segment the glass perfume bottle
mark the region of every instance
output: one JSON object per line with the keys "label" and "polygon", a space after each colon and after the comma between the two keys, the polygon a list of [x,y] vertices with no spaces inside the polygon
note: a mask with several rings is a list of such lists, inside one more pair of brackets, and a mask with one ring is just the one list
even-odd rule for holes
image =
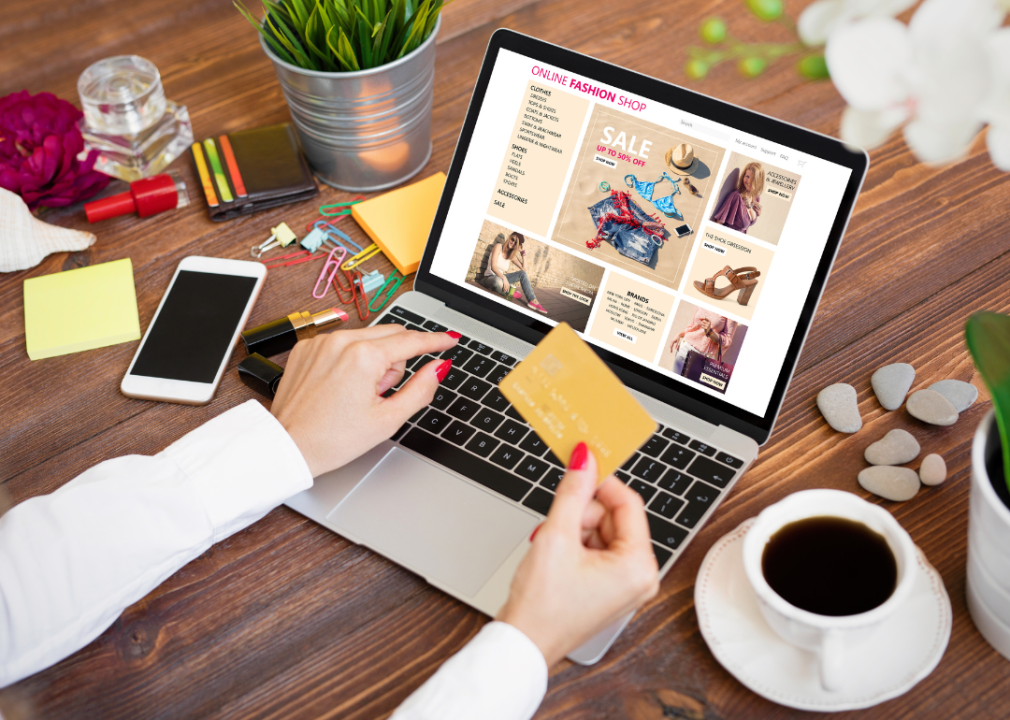
{"label": "glass perfume bottle", "polygon": [[150,61],[135,55],[105,58],[88,67],[79,78],[78,85],[84,116],[80,122],[80,127],[87,149],[97,149],[100,154],[94,169],[130,182],[158,174],[189,147],[194,140],[187,108],[166,99],[158,70]]}

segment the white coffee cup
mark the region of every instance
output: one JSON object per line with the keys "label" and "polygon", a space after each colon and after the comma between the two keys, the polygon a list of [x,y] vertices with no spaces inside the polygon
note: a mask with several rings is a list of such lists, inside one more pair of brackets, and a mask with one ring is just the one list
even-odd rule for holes
{"label": "white coffee cup", "polygon": [[[905,603],[913,589],[918,571],[917,550],[911,538],[889,512],[862,499],[854,494],[837,490],[820,489],[797,492],[762,511],[748,531],[743,543],[743,562],[746,576],[756,595],[761,612],[771,628],[786,641],[818,655],[821,685],[827,691],[838,691],[844,687],[850,664],[847,651],[872,635],[877,628]],[[896,588],[884,603],[866,612],[845,616],[826,616],[803,610],[787,602],[770,587],[762,572],[763,553],[771,537],[784,526],[795,521],[824,516],[843,518],[861,523],[885,538],[898,566]]]}

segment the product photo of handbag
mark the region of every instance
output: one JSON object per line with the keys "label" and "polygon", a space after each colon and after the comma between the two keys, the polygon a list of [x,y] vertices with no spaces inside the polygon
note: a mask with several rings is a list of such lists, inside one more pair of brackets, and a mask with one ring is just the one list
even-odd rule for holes
{"label": "product photo of handbag", "polygon": [[693,349],[688,351],[681,373],[682,377],[707,386],[721,393],[725,393],[733,370],[733,365],[722,362],[722,350],[720,345],[717,358],[715,359]]}

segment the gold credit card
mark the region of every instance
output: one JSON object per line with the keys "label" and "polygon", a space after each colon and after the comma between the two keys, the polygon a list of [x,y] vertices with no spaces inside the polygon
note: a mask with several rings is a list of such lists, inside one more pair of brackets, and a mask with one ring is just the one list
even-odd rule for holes
{"label": "gold credit card", "polygon": [[657,424],[628,391],[617,377],[568,324],[562,322],[543,338],[536,348],[503,379],[499,386],[502,393],[538,434],[559,459],[566,463],[579,442],[585,442],[593,452],[598,464],[600,482],[621,465],[656,432]]}

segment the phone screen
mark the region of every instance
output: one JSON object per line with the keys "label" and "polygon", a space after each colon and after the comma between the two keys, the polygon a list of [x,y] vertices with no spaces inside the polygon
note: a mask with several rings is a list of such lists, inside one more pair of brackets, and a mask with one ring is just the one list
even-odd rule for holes
{"label": "phone screen", "polygon": [[131,371],[131,375],[213,384],[222,360],[229,351],[235,331],[257,282],[257,278],[184,270],[179,272],[150,331]]}
{"label": "phone screen", "polygon": [[680,237],[690,233],[692,228],[687,224],[683,224],[675,229],[676,234]]}

